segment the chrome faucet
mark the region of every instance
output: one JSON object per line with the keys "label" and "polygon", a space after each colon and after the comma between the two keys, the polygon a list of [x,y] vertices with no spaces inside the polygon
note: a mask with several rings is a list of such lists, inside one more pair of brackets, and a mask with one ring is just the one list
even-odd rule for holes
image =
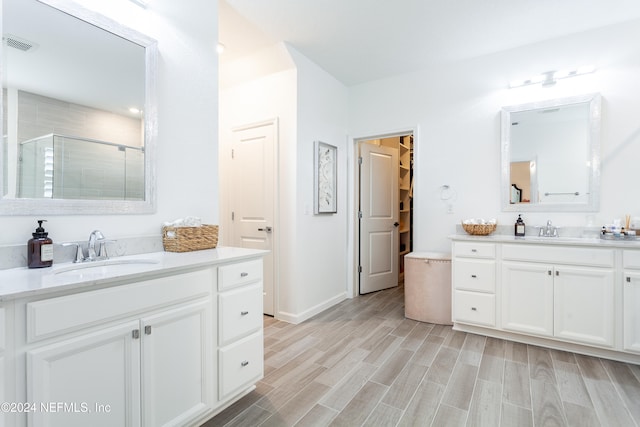
{"label": "chrome faucet", "polygon": [[558,237],[558,232],[557,227],[552,225],[552,221],[548,219],[546,226],[547,227],[540,227],[539,237],[544,237],[542,236],[550,237]]}
{"label": "chrome faucet", "polygon": [[[100,230],[93,230],[90,235],[88,241],[87,252],[88,256],[87,256],[86,260],[90,261],[94,261],[100,259],[104,259],[108,258],[106,251],[105,244],[112,241],[106,239]],[[98,250],[96,253],[96,245],[98,245]]]}

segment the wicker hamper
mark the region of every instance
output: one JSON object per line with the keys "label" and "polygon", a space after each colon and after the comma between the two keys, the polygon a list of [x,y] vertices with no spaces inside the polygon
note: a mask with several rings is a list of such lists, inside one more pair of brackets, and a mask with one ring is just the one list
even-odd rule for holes
{"label": "wicker hamper", "polygon": [[216,248],[218,240],[218,225],[204,225],[197,227],[185,227],[163,226],[163,244],[165,251],[172,252],[186,252]]}

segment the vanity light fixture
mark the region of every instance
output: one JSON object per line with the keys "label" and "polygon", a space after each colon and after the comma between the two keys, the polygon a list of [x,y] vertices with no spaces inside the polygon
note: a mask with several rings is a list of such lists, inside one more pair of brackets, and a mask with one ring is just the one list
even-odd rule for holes
{"label": "vanity light fixture", "polygon": [[557,80],[591,73],[595,71],[595,66],[584,66],[579,68],[570,70],[548,71],[525,80],[513,81],[509,83],[509,88],[513,88],[541,83],[543,87],[548,87],[556,84]]}

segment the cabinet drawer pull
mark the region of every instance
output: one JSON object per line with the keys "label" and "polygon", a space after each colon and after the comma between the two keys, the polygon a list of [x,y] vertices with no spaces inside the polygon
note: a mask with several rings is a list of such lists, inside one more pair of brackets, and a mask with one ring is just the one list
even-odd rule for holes
{"label": "cabinet drawer pull", "polygon": [[472,254],[473,253],[476,253],[477,251],[477,249],[471,249]]}
{"label": "cabinet drawer pull", "polygon": [[631,282],[631,278],[630,277],[626,277],[626,280],[629,284]]}
{"label": "cabinet drawer pull", "polygon": [[556,271],[555,274],[557,276],[559,276],[559,271]]}
{"label": "cabinet drawer pull", "polygon": [[247,360],[243,361],[242,360],[241,365],[243,367],[245,367],[249,365],[249,361],[245,361]]}
{"label": "cabinet drawer pull", "polygon": [[240,315],[241,314],[243,316],[247,315],[250,313],[247,311],[241,311]]}
{"label": "cabinet drawer pull", "polygon": [[548,275],[551,276],[552,275],[552,271],[550,270],[548,270]]}
{"label": "cabinet drawer pull", "polygon": [[477,308],[475,307],[471,307],[472,312],[473,311],[477,311]]}
{"label": "cabinet drawer pull", "polygon": [[242,277],[244,277],[248,276],[248,273],[247,272],[243,272],[239,275]]}
{"label": "cabinet drawer pull", "polygon": [[471,276],[472,278],[476,278],[478,277],[474,274],[472,274]]}

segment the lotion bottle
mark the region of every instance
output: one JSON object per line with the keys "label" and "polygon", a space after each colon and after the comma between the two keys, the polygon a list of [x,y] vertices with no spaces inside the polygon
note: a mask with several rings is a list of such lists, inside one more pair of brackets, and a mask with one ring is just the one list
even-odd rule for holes
{"label": "lotion bottle", "polygon": [[38,220],[39,227],[32,234],[33,238],[28,241],[28,252],[27,256],[28,262],[28,268],[40,268],[53,266],[53,242],[51,238],[47,237],[48,233],[44,229],[41,224],[47,220]]}
{"label": "lotion bottle", "polygon": [[519,215],[514,225],[515,231],[514,235],[517,236],[524,237],[525,235],[525,224],[521,217],[521,215]]}

